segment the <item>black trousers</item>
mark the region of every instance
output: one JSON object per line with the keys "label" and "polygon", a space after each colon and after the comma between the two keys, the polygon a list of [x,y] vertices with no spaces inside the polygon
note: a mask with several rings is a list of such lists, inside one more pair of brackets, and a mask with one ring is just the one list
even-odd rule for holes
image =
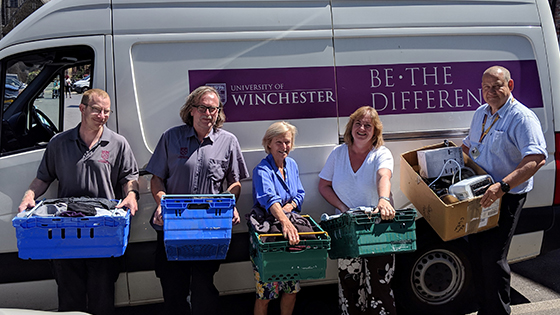
{"label": "black trousers", "polygon": [[479,307],[478,315],[498,315],[511,313],[510,284],[511,277],[509,265],[507,261],[507,256],[513,235],[518,222],[521,210],[526,200],[526,194],[507,194],[502,197],[498,226],[487,231],[469,235],[468,240],[472,244],[473,254],[473,272],[475,285]]}
{"label": "black trousers", "polygon": [[[170,315],[180,314],[205,315],[221,314],[219,304],[219,293],[214,284],[214,275],[219,269],[221,261],[216,260],[204,261],[167,261],[163,239],[163,231],[157,231],[157,244],[155,268],[163,290],[165,314]],[[190,292],[190,307],[187,300]]]}
{"label": "black trousers", "polygon": [[89,259],[58,259],[52,260],[53,271],[58,287],[58,311],[80,311],[90,313],[96,315],[109,315],[114,314],[114,299],[115,291],[114,284],[118,277],[119,271],[117,260],[113,258],[93,258]]}

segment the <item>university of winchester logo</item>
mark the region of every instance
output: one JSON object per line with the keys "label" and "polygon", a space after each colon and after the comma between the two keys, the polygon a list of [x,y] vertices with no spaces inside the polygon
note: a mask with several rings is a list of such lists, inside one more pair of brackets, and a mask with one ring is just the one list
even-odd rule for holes
{"label": "university of winchester logo", "polygon": [[216,89],[220,97],[222,104],[225,105],[227,100],[227,88],[226,83],[208,83],[205,85],[210,86]]}

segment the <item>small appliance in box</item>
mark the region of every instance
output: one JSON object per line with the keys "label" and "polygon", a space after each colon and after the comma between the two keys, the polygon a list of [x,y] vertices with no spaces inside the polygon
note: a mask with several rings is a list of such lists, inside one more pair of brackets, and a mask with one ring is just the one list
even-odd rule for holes
{"label": "small appliance in box", "polygon": [[418,160],[418,164],[420,168],[420,175],[425,178],[435,178],[439,176],[445,176],[452,175],[457,172],[460,168],[464,167],[463,154],[461,147],[452,146],[446,147],[435,148],[437,149],[424,149],[417,151]]}
{"label": "small appliance in box", "polygon": [[[481,208],[480,201],[483,195],[449,204],[444,203],[428,186],[421,176],[413,169],[418,167],[419,162],[417,152],[423,150],[429,150],[447,147],[441,143],[403,153],[401,156],[400,167],[400,187],[404,194],[443,240],[447,241],[489,229],[497,226],[499,217],[499,208],[501,199],[497,200],[489,208]],[[485,175],[485,171],[481,168],[465,154],[463,154],[464,164],[473,170],[478,175]],[[451,141],[451,146],[455,146]]]}
{"label": "small appliance in box", "polygon": [[464,200],[481,196],[485,193],[489,186],[495,183],[490,175],[477,175],[460,181],[454,184],[449,187],[449,193],[455,196],[460,200]]}
{"label": "small appliance in box", "polygon": [[236,197],[232,194],[221,194],[219,195],[164,195],[161,200],[161,204],[164,223],[164,242],[168,260],[216,260],[225,259],[231,239],[232,220]]}

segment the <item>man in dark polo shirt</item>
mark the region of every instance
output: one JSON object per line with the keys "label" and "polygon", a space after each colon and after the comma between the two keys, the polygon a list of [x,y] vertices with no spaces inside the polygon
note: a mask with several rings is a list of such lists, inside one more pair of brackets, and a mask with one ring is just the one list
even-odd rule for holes
{"label": "man in dark polo shirt", "polygon": [[[98,89],[92,89],[84,93],[79,107],[81,114],[81,123],[76,127],[61,133],[52,138],[47,147],[35,178],[25,193],[18,210],[20,212],[35,206],[35,199],[42,195],[54,180],[58,180],[58,197],[98,197],[110,199],[123,199],[117,207],[127,207],[133,216],[138,208],[138,167],[129,144],[124,137],[112,131],[105,126],[111,112],[109,95],[105,91]],[[59,311],[82,311],[100,315],[114,314],[114,283],[118,276],[118,269],[114,258],[91,258],[87,259],[53,259],[53,270],[58,286]]]}
{"label": "man in dark polo shirt", "polygon": [[[160,279],[163,292],[165,312],[166,315],[190,314],[195,315],[206,315],[223,314],[219,309],[219,293],[213,282],[214,274],[219,270],[220,262],[215,260],[203,261],[167,261],[163,239],[163,221],[160,202],[163,195],[168,194],[218,194],[226,190],[230,191],[238,200],[241,190],[240,180],[247,178],[249,174],[237,138],[231,133],[221,129],[226,119],[218,92],[210,86],[202,86],[191,92],[180,111],[180,115],[184,124],[170,128],[163,133],[146,168],[153,176],[151,182],[151,191],[158,206],[153,218],[153,225],[158,233],[158,241],[155,264],[156,274]],[[238,224],[240,220],[238,212],[234,209],[232,224]],[[186,300],[190,293],[190,305]]]}

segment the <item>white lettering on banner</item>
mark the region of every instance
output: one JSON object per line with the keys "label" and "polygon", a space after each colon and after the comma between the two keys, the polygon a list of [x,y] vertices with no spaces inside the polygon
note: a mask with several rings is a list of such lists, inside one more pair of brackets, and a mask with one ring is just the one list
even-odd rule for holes
{"label": "white lettering on banner", "polygon": [[335,103],[333,91],[329,90],[312,90],[308,91],[282,91],[274,92],[267,91],[259,93],[244,92],[240,93],[232,93],[231,95],[236,106],[243,106],[247,105],[251,106],[266,105],[286,105],[295,104],[318,103],[328,103],[330,102]]}
{"label": "white lettering on banner", "polygon": [[477,91],[478,96],[470,90],[455,89],[451,97],[449,92],[445,90],[406,91],[376,92],[371,93],[372,99],[372,105],[377,111],[392,110],[406,110],[454,108],[471,107],[478,107],[483,104],[482,100],[481,89]]}
{"label": "white lettering on banner", "polygon": [[[378,111],[395,111],[420,110],[431,109],[436,110],[449,108],[478,107],[484,103],[481,89],[472,90],[468,87],[459,86],[453,87],[454,81],[452,77],[452,66],[436,66],[432,67],[405,67],[399,75],[393,67],[369,69],[370,75],[370,88],[378,90],[371,93],[372,106]],[[426,89],[417,89],[422,86]],[[413,89],[405,89],[409,87]]]}
{"label": "white lettering on banner", "polygon": [[233,92],[246,91],[265,91],[274,89],[278,90],[283,88],[283,84],[278,83],[274,84],[270,84],[266,83],[267,84],[247,84],[231,85],[229,89]]}

